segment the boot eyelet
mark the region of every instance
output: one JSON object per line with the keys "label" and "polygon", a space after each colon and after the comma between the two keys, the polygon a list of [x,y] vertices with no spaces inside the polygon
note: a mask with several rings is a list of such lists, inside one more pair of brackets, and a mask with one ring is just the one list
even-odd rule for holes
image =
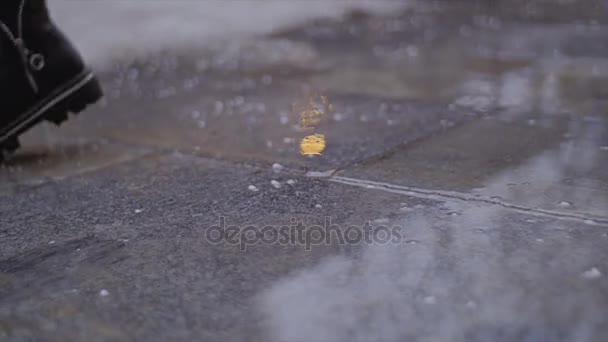
{"label": "boot eyelet", "polygon": [[44,68],[45,64],[45,60],[43,55],[38,53],[37,53],[30,55],[29,62],[31,66],[35,71],[39,71]]}

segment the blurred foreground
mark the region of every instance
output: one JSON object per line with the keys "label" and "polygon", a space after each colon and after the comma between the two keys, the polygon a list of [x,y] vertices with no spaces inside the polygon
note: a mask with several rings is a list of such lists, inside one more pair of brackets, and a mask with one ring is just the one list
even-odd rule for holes
{"label": "blurred foreground", "polygon": [[[58,18],[96,65],[107,90],[107,100],[59,129],[42,125],[23,138],[24,148],[0,169],[0,340],[19,341],[168,341],[604,341],[608,339],[608,127],[608,4],[600,1],[515,1],[375,2],[235,1],[225,6],[211,2],[76,2],[52,1]],[[222,216],[228,225],[282,226],[301,220],[307,227],[325,224],[327,218],[341,229],[354,225],[401,227],[400,243],[316,243],[308,251],[305,245],[262,243],[246,246],[210,242],[207,232]],[[328,143],[321,156],[301,156],[298,141],[311,133],[323,134]],[[108,34],[79,27],[99,26],[113,17]]]}

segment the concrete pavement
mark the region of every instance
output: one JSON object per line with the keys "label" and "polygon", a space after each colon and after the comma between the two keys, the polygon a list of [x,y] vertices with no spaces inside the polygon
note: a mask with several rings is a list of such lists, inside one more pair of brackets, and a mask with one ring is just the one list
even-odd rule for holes
{"label": "concrete pavement", "polygon": [[[300,22],[245,40],[229,37],[224,43],[201,46],[137,49],[127,58],[86,49],[95,58],[108,95],[105,102],[58,129],[42,125],[23,138],[24,148],[0,169],[0,340],[15,341],[483,341],[604,341],[608,335],[605,313],[608,302],[608,141],[605,106],[608,102],[608,58],[606,8],[602,2],[551,4],[540,0],[520,6],[462,1],[430,4],[410,2],[405,10],[369,15],[359,12],[343,17]],[[293,108],[325,95],[334,109],[325,113],[316,131],[326,135],[327,148],[320,157],[301,157],[297,141],[307,134],[298,128],[301,111]],[[262,242],[264,234],[217,241],[212,233],[223,217],[226,224],[261,233],[263,226],[290,239]],[[297,222],[304,224],[304,240],[298,241],[297,230],[280,230]],[[317,237],[330,231],[337,235],[326,242]],[[164,6],[157,2],[147,10],[155,12]]]}

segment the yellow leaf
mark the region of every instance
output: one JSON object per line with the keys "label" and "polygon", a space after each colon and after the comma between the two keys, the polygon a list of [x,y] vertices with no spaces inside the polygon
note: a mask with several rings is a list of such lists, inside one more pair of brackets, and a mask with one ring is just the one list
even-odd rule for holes
{"label": "yellow leaf", "polygon": [[310,135],[303,138],[300,143],[301,153],[303,155],[320,155],[325,148],[326,147],[325,136],[321,134],[313,134],[315,135]]}

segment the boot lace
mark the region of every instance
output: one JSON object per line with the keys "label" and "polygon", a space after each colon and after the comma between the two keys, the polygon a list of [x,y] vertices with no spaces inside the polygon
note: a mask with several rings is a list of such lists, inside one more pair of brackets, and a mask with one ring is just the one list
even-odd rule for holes
{"label": "boot lace", "polygon": [[39,89],[36,81],[33,75],[33,71],[39,71],[44,68],[45,62],[44,56],[40,53],[36,53],[28,49],[23,39],[22,25],[24,8],[26,0],[20,0],[17,21],[17,30],[16,34],[12,32],[10,28],[4,22],[0,21],[0,28],[7,36],[16,48],[21,58],[25,75],[34,93],[38,93]]}

